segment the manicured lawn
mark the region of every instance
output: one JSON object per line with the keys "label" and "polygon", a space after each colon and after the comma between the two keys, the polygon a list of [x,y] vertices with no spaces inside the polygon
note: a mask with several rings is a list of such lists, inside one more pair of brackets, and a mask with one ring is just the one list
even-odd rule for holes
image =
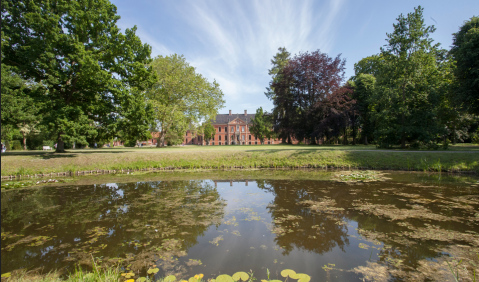
{"label": "manicured lawn", "polygon": [[161,168],[170,167],[186,169],[219,169],[232,167],[255,168],[293,168],[297,167],[336,168],[348,168],[381,169],[443,171],[479,171],[479,145],[465,145],[453,146],[447,151],[412,151],[395,149],[391,150],[378,150],[372,145],[366,146],[362,145],[352,146],[333,145],[325,146],[291,145],[247,145],[245,146],[184,146],[161,148],[128,148],[120,147],[105,149],[89,149],[69,150],[64,154],[42,151],[15,151],[2,154],[1,165],[1,176],[16,174],[27,174],[105,169],[110,170],[124,169]]}

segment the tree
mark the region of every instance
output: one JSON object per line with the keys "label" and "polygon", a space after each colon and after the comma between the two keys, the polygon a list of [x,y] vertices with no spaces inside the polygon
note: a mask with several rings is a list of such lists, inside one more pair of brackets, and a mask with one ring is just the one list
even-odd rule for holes
{"label": "tree", "polygon": [[208,145],[209,145],[209,141],[215,136],[216,130],[212,124],[208,122],[203,125],[203,136]]}
{"label": "tree", "polygon": [[[273,84],[277,85],[281,83],[282,79],[282,72],[290,60],[290,54],[285,47],[279,47],[278,51],[271,61],[272,67],[267,73],[272,76],[270,84],[265,93],[266,97],[272,101],[274,106],[272,115],[273,119],[274,128],[281,138],[283,143],[286,143],[286,138],[291,145],[291,137],[292,133],[291,122],[293,113],[291,109],[292,103],[292,98],[287,88],[275,90]],[[277,99],[278,97],[276,93],[278,93],[282,91],[281,99]]]}
{"label": "tree", "polygon": [[353,97],[356,101],[355,108],[357,109],[359,116],[359,120],[361,131],[361,138],[364,144],[368,146],[368,136],[371,140],[374,132],[375,126],[371,119],[372,110],[374,107],[374,102],[371,98],[374,94],[376,79],[372,74],[366,74],[360,73],[356,75],[354,82],[354,92]]}
{"label": "tree", "polygon": [[264,144],[264,139],[268,139],[276,137],[275,136],[273,129],[272,118],[272,116],[266,112],[263,112],[262,106],[256,110],[255,118],[251,120],[252,125],[249,127],[250,131],[255,137],[256,138],[260,140],[261,144]]}
{"label": "tree", "polygon": [[360,60],[360,61],[354,64],[355,75],[357,76],[360,74],[369,74],[374,76],[378,76],[381,70],[380,69],[382,64],[384,60],[381,54],[377,55],[375,55],[369,56]]}
{"label": "tree", "polygon": [[420,140],[426,142],[433,141],[443,130],[437,121],[437,109],[445,90],[441,86],[441,51],[438,44],[433,45],[433,40],[428,36],[435,31],[434,26],[425,26],[423,16],[423,10],[420,6],[406,16],[400,15],[397,19],[393,32],[387,35],[388,44],[381,48],[381,56],[383,60],[380,72],[377,76],[377,83],[375,93],[371,99],[376,102],[375,110],[372,119],[377,125],[375,133],[380,143],[387,144],[400,144],[404,148],[407,141]]}
{"label": "tree", "polygon": [[465,22],[458,32],[453,34],[453,45],[451,50],[457,65],[455,75],[458,82],[458,87],[456,91],[459,97],[470,112],[479,116],[479,17],[474,16],[470,20]]}
{"label": "tree", "polygon": [[159,56],[154,59],[151,65],[157,75],[157,80],[147,92],[147,96],[153,107],[154,111],[154,118],[159,130],[159,135],[157,145],[159,147],[164,146],[164,139],[170,130],[176,130],[178,134],[186,132],[187,127],[191,124],[197,124],[202,120],[210,120],[215,117],[219,109],[223,107],[224,102],[223,98],[223,94],[216,81],[210,82],[200,74],[196,73],[195,68],[189,65],[184,57],[175,54],[170,56]]}
{"label": "tree", "polygon": [[[39,114],[40,107],[28,94],[37,91],[38,88],[33,84],[28,85],[26,81],[12,71],[12,67],[2,64],[1,73],[2,77],[1,98],[2,102],[1,113],[1,120],[2,128],[9,129],[18,128],[23,137],[24,150],[26,150],[26,136],[31,132],[37,132],[34,129],[35,125],[42,119]],[[1,138],[8,136],[9,130],[4,130],[2,132],[7,133]],[[10,142],[10,138],[6,138]]]}
{"label": "tree", "polygon": [[345,61],[339,56],[332,58],[318,50],[311,53],[301,53],[290,60],[288,64],[280,71],[281,80],[276,82],[273,81],[271,85],[276,94],[276,100],[275,107],[282,109],[287,108],[289,113],[288,127],[291,129],[297,139],[300,140],[307,138],[311,139],[311,144],[315,143],[317,125],[321,121],[325,114],[324,109],[325,102],[334,92],[341,90],[341,84],[344,79],[344,69]]}
{"label": "tree", "polygon": [[2,20],[2,31],[8,39],[8,45],[2,47],[3,63],[16,67],[16,71],[25,79],[31,79],[44,90],[30,96],[36,101],[44,103],[43,111],[44,117],[43,121],[57,136],[57,152],[64,152],[64,142],[87,143],[86,138],[97,135],[118,121],[125,109],[124,101],[150,84],[153,76],[150,68],[146,67],[150,60],[151,47],[142,43],[135,33],[137,28],[128,29],[122,34],[116,24],[119,18],[116,7],[107,0],[90,1],[86,0],[67,1],[47,0],[30,1],[14,0],[2,0],[1,14]]}

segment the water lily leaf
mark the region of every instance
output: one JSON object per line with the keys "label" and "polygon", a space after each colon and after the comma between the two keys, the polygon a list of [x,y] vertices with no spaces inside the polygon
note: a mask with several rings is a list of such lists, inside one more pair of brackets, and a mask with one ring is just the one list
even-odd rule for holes
{"label": "water lily leaf", "polygon": [[147,278],[145,277],[141,277],[137,279],[136,282],[143,282],[147,281]]}
{"label": "water lily leaf", "polygon": [[309,275],[305,274],[297,274],[297,278],[298,276],[299,278],[298,282],[309,282],[311,279]]}
{"label": "water lily leaf", "polygon": [[153,269],[150,269],[146,272],[149,274],[155,274],[160,270],[157,268],[151,268]]}
{"label": "water lily leaf", "polygon": [[222,275],[220,275],[216,278],[216,282],[234,282],[233,278],[231,276],[224,274]]}
{"label": "water lily leaf", "polygon": [[291,276],[294,275],[292,276],[296,275],[296,272],[294,270],[288,269],[284,269],[286,270],[281,271],[281,275],[284,277],[288,277],[288,276],[294,279],[296,279]]}
{"label": "water lily leaf", "polygon": [[11,272],[7,272],[9,273],[5,273],[0,276],[3,278],[7,278],[11,276]]}
{"label": "water lily leaf", "polygon": [[190,277],[192,278],[189,278],[188,282],[198,282],[198,280],[194,277]]}
{"label": "water lily leaf", "polygon": [[[284,282],[280,280],[271,280],[269,282]],[[266,280],[263,280],[266,281]],[[267,281],[268,282],[268,281]]]}
{"label": "water lily leaf", "polygon": [[249,275],[247,273],[243,272],[236,272],[232,277],[234,281],[239,281],[240,279],[244,281],[247,281],[249,279]]}
{"label": "water lily leaf", "polygon": [[[176,281],[176,277],[174,275],[170,275],[168,276],[162,281],[167,282],[171,282]],[[155,273],[158,272],[157,270]],[[156,267],[155,269],[157,269]]]}

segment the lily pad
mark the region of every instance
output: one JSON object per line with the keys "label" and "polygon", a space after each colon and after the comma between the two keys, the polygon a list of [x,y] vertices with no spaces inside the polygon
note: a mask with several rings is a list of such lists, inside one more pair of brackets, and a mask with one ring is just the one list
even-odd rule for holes
{"label": "lily pad", "polygon": [[166,282],[171,282],[176,281],[176,277],[174,275],[170,275],[166,277],[166,279],[165,277],[163,281]]}
{"label": "lily pad", "polygon": [[156,274],[159,270],[159,268],[152,268],[148,270],[147,273],[150,274]]}
{"label": "lily pad", "polygon": [[298,282],[309,282],[311,279],[309,275],[305,274],[298,274],[295,276],[299,277],[299,278]]}
{"label": "lily pad", "polygon": [[141,277],[137,279],[136,282],[143,282],[147,281],[147,278],[145,277]]}
{"label": "lily pad", "polygon": [[198,282],[198,280],[194,277],[190,277],[192,278],[189,278],[188,282]]}
{"label": "lily pad", "polygon": [[224,274],[223,275],[219,275],[216,279],[216,282],[234,282],[234,280],[231,276]]}
{"label": "lily pad", "polygon": [[281,276],[286,277],[290,276],[289,277],[294,279],[296,278],[291,277],[296,275],[296,272],[294,270],[288,269],[286,269],[281,271]]}
{"label": "lily pad", "polygon": [[247,281],[249,279],[249,275],[245,272],[236,272],[232,277],[234,281],[239,281],[240,279],[244,281]]}

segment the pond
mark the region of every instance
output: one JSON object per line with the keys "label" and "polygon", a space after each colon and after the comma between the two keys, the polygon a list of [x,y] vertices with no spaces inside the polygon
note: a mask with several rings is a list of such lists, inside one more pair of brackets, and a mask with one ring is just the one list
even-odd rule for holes
{"label": "pond", "polygon": [[269,270],[271,279],[283,279],[279,273],[286,268],[308,274],[312,281],[343,281],[432,280],[441,281],[454,280],[451,269],[463,279],[472,279],[474,270],[479,274],[479,183],[477,178],[468,176],[447,176],[438,174],[386,172],[369,174],[361,172],[350,176],[350,172],[287,171],[266,171],[226,172],[191,174],[186,177],[164,173],[142,175],[135,178],[107,177],[34,188],[1,191],[1,273],[22,269],[46,272],[57,268],[68,274],[79,264],[84,268],[92,267],[92,258],[98,265],[111,266],[120,265],[125,272],[134,272],[136,278],[147,275],[147,269],[158,268],[155,278],[173,274],[182,280],[202,272],[207,280],[224,273],[231,275],[238,271],[253,272],[257,279],[266,279]]}

